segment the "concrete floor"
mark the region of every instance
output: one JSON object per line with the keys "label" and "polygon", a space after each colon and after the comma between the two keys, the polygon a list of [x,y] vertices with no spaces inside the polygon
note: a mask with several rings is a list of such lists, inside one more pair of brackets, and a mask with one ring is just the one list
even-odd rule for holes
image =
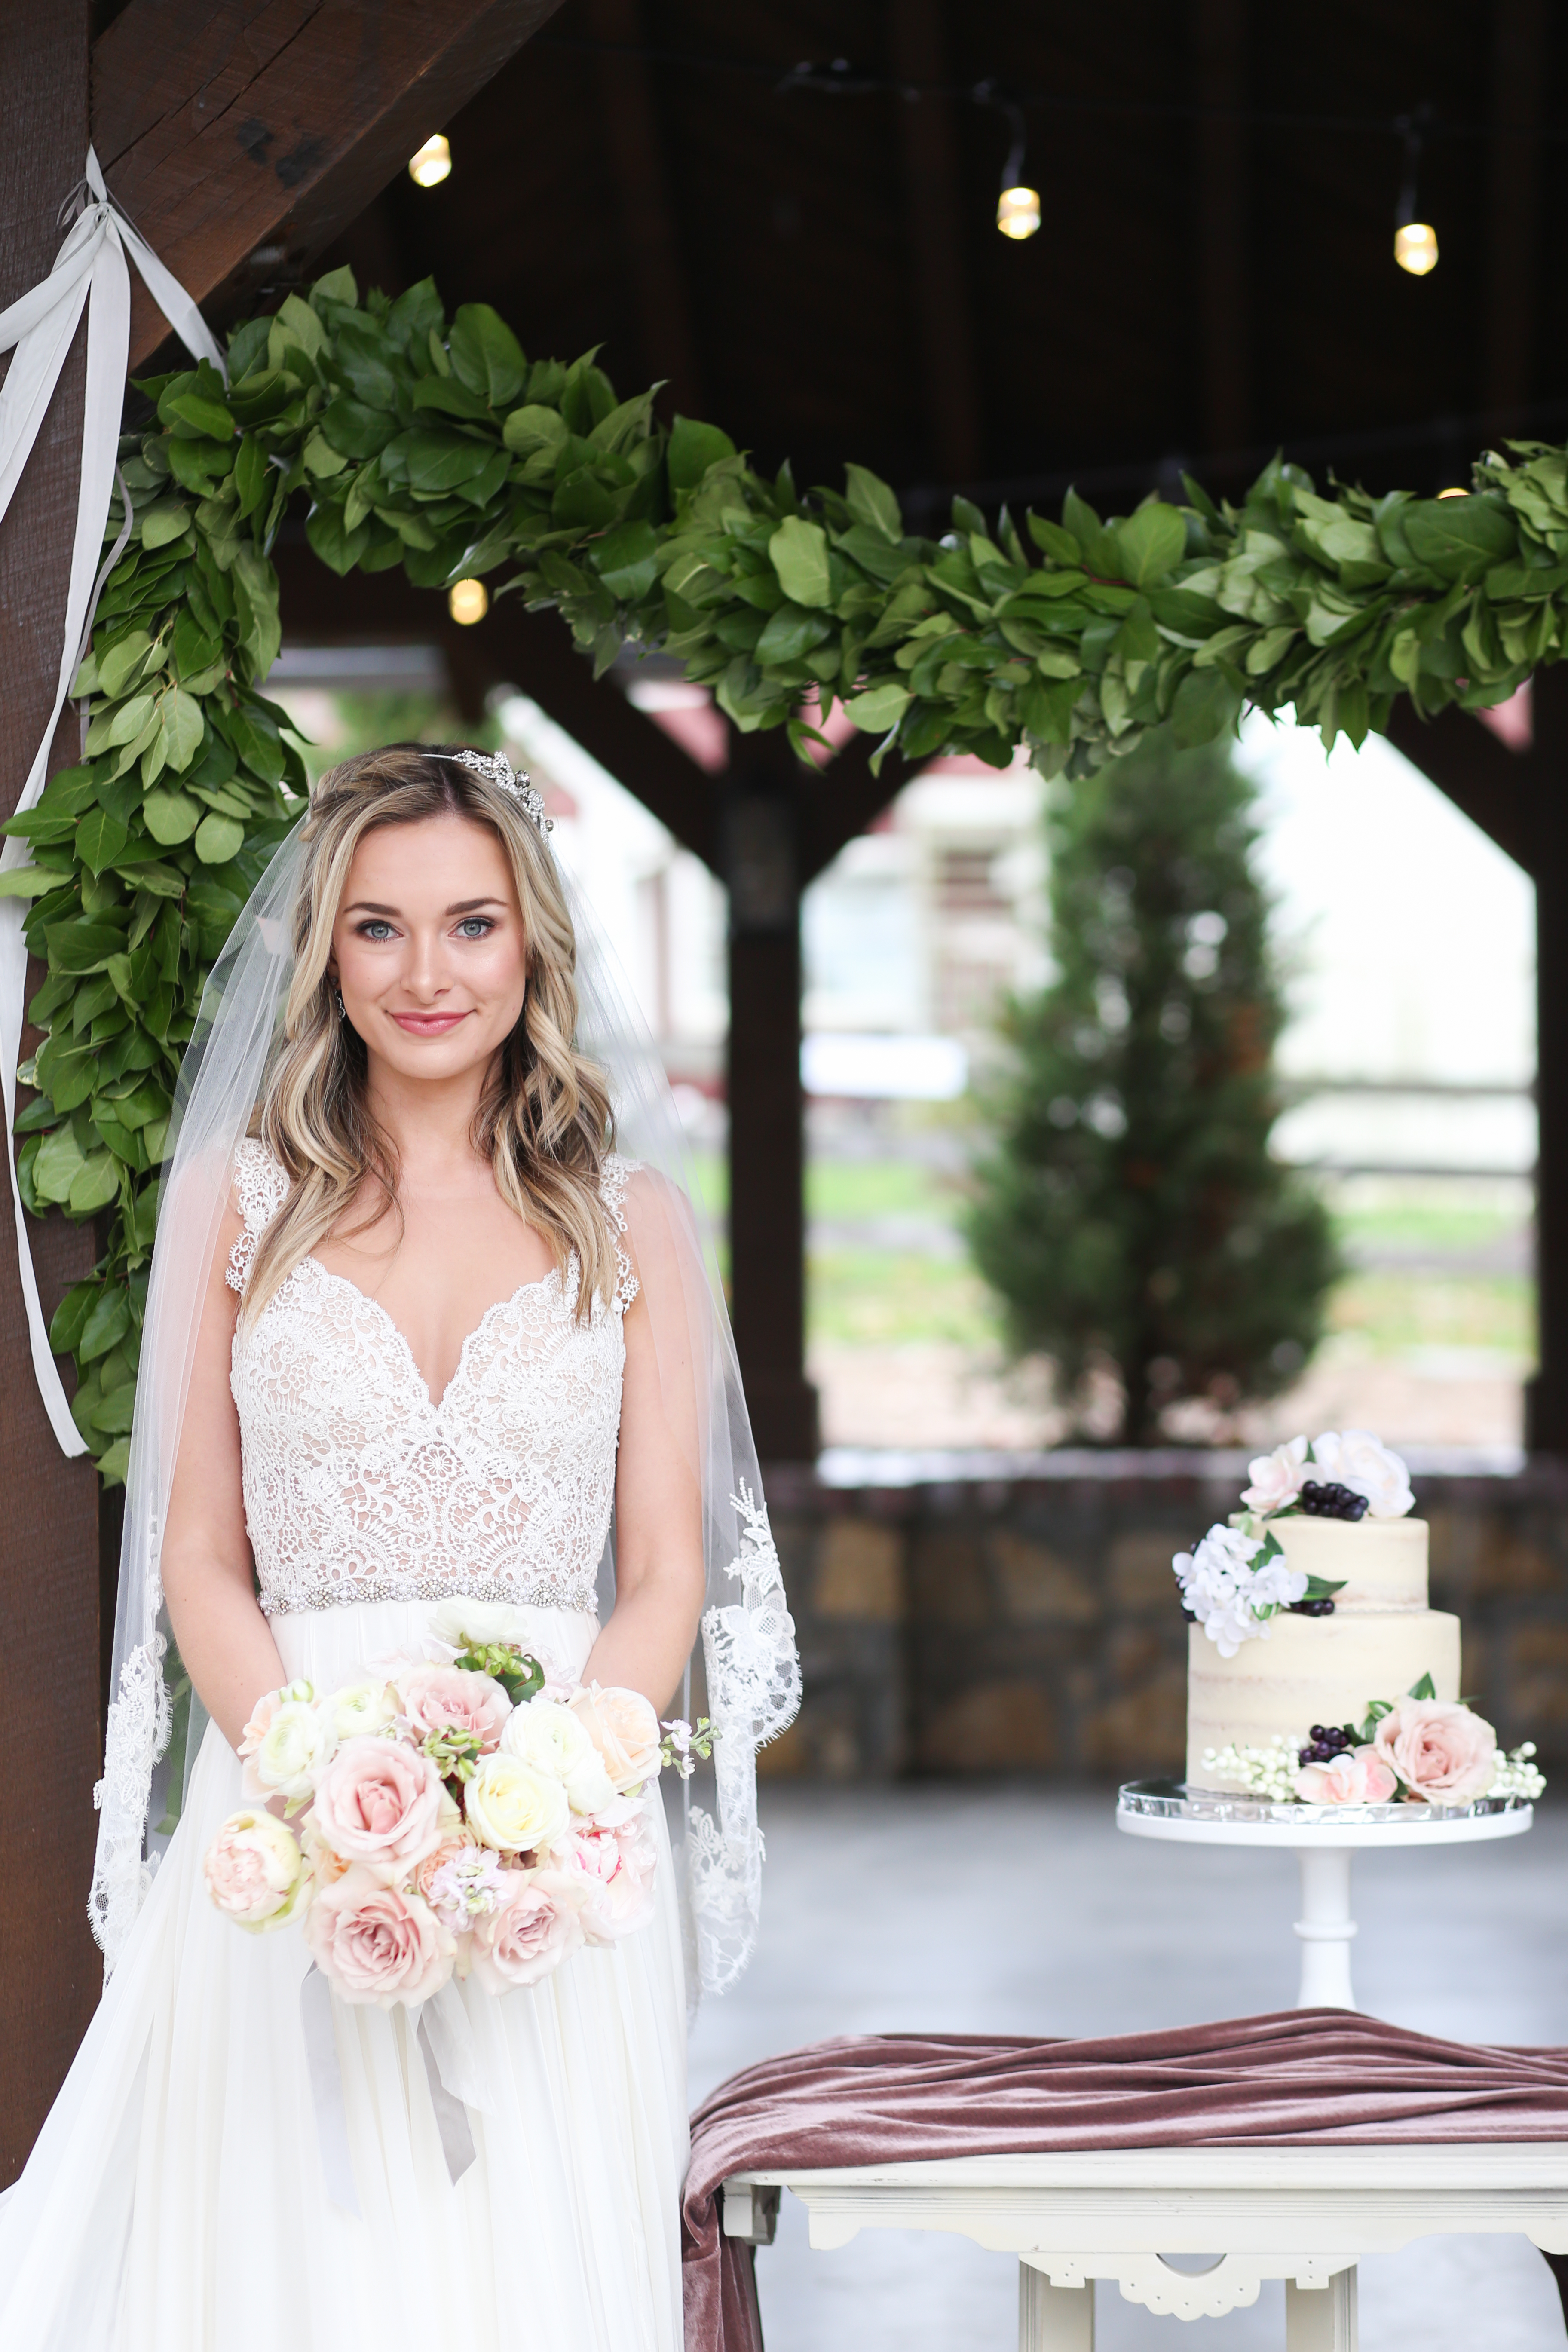
{"label": "concrete floor", "polygon": [[[763,1792],[768,1853],[761,1949],[740,1987],[704,2007],[690,2047],[693,2104],[738,2067],[829,2034],[910,2030],[1093,2035],[1276,2010],[1292,2003],[1297,1979],[1296,1869],[1289,1855],[1150,1844],[1115,1832],[1112,1794],[930,1785],[876,1790],[776,1786]],[[1506,2043],[1568,2043],[1568,1815],[1546,1806],[1529,1837],[1491,1845],[1357,1858],[1356,1995],[1367,2011],[1442,2036]],[[809,2252],[804,2208],[786,2197],[777,2242],[757,2257],[768,2352],[1008,2352],[1016,2340],[1016,2265],[960,2240],[872,2231],[831,2254]],[[1555,2288],[1544,2263],[1522,2238],[1430,2239],[1361,2267],[1363,2352],[1555,2352],[1566,2340]],[[1097,2352],[1279,2352],[1284,2342],[1282,2289],[1266,2287],[1254,2308],[1192,2324],[1155,2316],[1099,2287]]]}

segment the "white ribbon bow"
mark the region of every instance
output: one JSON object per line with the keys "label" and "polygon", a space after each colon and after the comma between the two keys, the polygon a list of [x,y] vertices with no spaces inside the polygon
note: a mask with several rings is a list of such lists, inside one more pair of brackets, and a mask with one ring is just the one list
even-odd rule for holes
{"label": "white ribbon bow", "polygon": [[[0,394],[0,519],[7,510],[49,405],[85,304],[89,304],[80,486],[55,703],[16,810],[31,810],[43,792],[50,747],[80,658],[99,590],[120,548],[100,572],[100,558],[114,471],[129,353],[130,300],[128,253],[162,311],[195,359],[208,359],[227,380],[224,357],[194,301],[110,200],[95,152],[89,147],[85,175],[86,201],[66,236],[50,276],[0,313],[0,352],[16,347]],[[68,1456],[88,1450],[73,1419],[49,1343],[33,1266],[14,1155],[16,1075],[25,1004],[26,957],[21,901],[0,899],[0,1081],[20,1269],[36,1379],[55,1434]],[[27,844],[7,835],[0,851],[0,871],[27,862]]]}

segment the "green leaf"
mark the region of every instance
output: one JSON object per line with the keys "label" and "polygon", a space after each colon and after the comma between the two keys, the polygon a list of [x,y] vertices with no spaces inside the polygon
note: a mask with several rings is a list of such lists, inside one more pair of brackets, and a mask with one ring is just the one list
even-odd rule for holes
{"label": "green leaf", "polygon": [[824,613],[809,611],[795,604],[784,603],[770,616],[754,646],[754,656],[760,664],[794,662],[832,635],[833,624]]}
{"label": "green leaf", "polygon": [[1114,533],[1121,553],[1122,576],[1138,587],[1146,589],[1164,578],[1185,555],[1186,535],[1184,520],[1176,508],[1152,500],[1143,505]]}
{"label": "green leaf", "polygon": [[145,515],[142,521],[142,545],[149,551],[153,551],[180,538],[187,529],[191,517],[190,508],[184,502],[175,501],[159,504]]}
{"label": "green leaf", "polygon": [[76,1352],[85,1324],[103,1294],[95,1281],[84,1281],[71,1286],[57,1309],[49,1326],[49,1344],[53,1353],[70,1356]]}
{"label": "green leaf", "polygon": [[71,1187],[85,1165],[85,1156],[77,1143],[71,1127],[68,1124],[47,1136],[40,1145],[32,1170],[34,1189],[41,1201],[63,1202],[69,1199]]}
{"label": "green leaf", "polygon": [[[104,968],[110,957],[124,950],[126,935],[120,928],[104,923],[79,919],[48,924],[46,932],[50,965],[64,971],[86,974]],[[58,1093],[52,1086],[50,1089],[59,1102]]]}
{"label": "green leaf", "polygon": [[[367,459],[380,453],[397,431],[397,418],[342,394],[330,403],[320,419],[320,434],[330,450],[343,457]],[[307,444],[305,461],[314,474],[327,476],[338,469],[324,461],[321,453],[312,455],[312,445]]]}
{"label": "green leaf", "polygon": [[353,570],[369,541],[370,525],[363,522],[350,533],[344,530],[342,509],[327,503],[317,505],[306,521],[307,539],[315,552],[340,577]]}
{"label": "green leaf", "polygon": [[1059,562],[1075,567],[1079,564],[1083,551],[1074,535],[1061,526],[1030,511],[1026,518],[1030,535],[1044,552]]}
{"label": "green leaf", "polygon": [[1436,1699],[1436,1693],[1431,1673],[1426,1672],[1409,1690],[1408,1696],[1416,1701]]}
{"label": "green leaf", "polygon": [[856,521],[870,528],[890,541],[899,541],[903,536],[902,512],[896,496],[889,486],[868,469],[851,462],[846,466],[847,488],[846,501]]}
{"label": "green leaf", "polygon": [[907,688],[896,683],[888,682],[849,698],[844,703],[845,713],[860,731],[882,733],[896,724],[909,706],[911,697]]}
{"label": "green leaf", "polygon": [[116,817],[101,808],[94,807],[81,819],[77,828],[76,842],[78,856],[95,876],[115,862],[129,841],[129,828]]}
{"label": "green leaf", "polygon": [[107,1450],[97,1457],[97,1470],[101,1482],[110,1487],[125,1484],[128,1475],[130,1438],[127,1434],[118,1437]]}
{"label": "green leaf", "polygon": [[0,898],[16,898],[26,899],[40,897],[59,885],[59,874],[31,866],[22,866],[0,870]]}
{"label": "green leaf", "polygon": [[539,449],[560,450],[570,437],[569,429],[557,409],[542,405],[524,405],[514,409],[506,417],[501,434],[507,449],[526,456]]}
{"label": "green leaf", "polygon": [[130,1299],[123,1286],[118,1284],[100,1292],[86,1317],[74,1352],[78,1352],[85,1364],[101,1357],[124,1338],[131,1327]]}
{"label": "green leaf", "polygon": [[1192,748],[1215,739],[1234,725],[1240,713],[1244,697],[1218,667],[1190,672],[1182,681],[1173,698],[1171,716],[1174,740],[1181,748]]}
{"label": "green leaf", "polygon": [[196,855],[203,863],[215,866],[224,864],[236,856],[244,844],[245,827],[237,819],[211,813],[205,817],[195,834],[194,845]]}
{"label": "green leaf", "polygon": [[204,813],[200,803],[185,793],[165,789],[149,792],[142,805],[146,825],[154,841],[164,846],[174,845],[190,838],[203,820]]}
{"label": "green leaf", "polygon": [[623,524],[588,550],[590,561],[612,593],[624,602],[637,602],[652,589],[657,574],[658,537],[650,522],[640,520]]}
{"label": "green leaf", "polygon": [[490,460],[494,446],[482,440],[460,435],[416,430],[401,436],[411,484],[416,489],[430,492],[456,489],[474,479]]}
{"label": "green leaf", "polygon": [[249,517],[261,503],[271,470],[265,447],[254,434],[247,433],[244,437],[235,461],[234,477],[240,515]]}
{"label": "green leaf", "polygon": [[235,431],[235,421],[227,407],[216,401],[192,391],[172,397],[167,404],[168,412],[200,433],[220,441],[231,438]]}
{"label": "green leaf", "polygon": [[517,396],[526,378],[526,361],[515,335],[489,305],[467,303],[457,310],[448,340],[448,351],[453,374],[467,390],[488,402],[492,408],[503,406]]}
{"label": "green leaf", "polygon": [[695,488],[702,480],[710,467],[737,455],[731,437],[719,427],[678,416],[673,425],[667,454],[667,473],[672,491]]}
{"label": "green leaf", "polygon": [[1517,552],[1518,531],[1508,505],[1493,494],[1413,502],[1402,507],[1399,519],[1410,548],[1417,559],[1448,580],[1477,576],[1489,566]]}
{"label": "green leaf", "polygon": [[188,767],[201,743],[205,726],[202,704],[196,697],[176,686],[167,689],[159,705],[165,764],[179,772]]}
{"label": "green leaf", "polygon": [[826,537],[820,525],[792,515],[780,523],[768,541],[768,551],[786,596],[798,605],[821,609],[831,602],[831,583]]}
{"label": "green leaf", "polygon": [[108,700],[114,700],[122,693],[132,675],[151,649],[153,640],[147,629],[137,627],[100,656],[98,666],[98,689]]}

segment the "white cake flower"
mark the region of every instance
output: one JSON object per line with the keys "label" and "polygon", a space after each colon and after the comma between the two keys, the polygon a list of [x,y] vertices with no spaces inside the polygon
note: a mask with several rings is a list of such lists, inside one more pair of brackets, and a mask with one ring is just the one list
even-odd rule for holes
{"label": "white cake flower", "polygon": [[1290,1570],[1282,1552],[1271,1538],[1258,1539],[1223,1524],[1215,1524],[1191,1553],[1178,1553],[1172,1562],[1186,1604],[1224,1658],[1235,1657],[1244,1641],[1267,1635],[1267,1616],[1303,1597],[1309,1581],[1303,1573]]}
{"label": "white cake flower", "polygon": [[1296,1501],[1307,1474],[1308,1440],[1302,1434],[1277,1447],[1271,1454],[1253,1459],[1248,1466],[1252,1484],[1242,1492],[1241,1500],[1246,1507],[1263,1515],[1279,1512]]}
{"label": "white cake flower", "polygon": [[1370,1516],[1388,1519],[1409,1513],[1415,1503],[1405,1463],[1370,1433],[1353,1429],[1340,1433],[1324,1433],[1314,1439],[1311,1448],[1315,1468],[1322,1474],[1322,1483],[1338,1483],[1367,1497]]}

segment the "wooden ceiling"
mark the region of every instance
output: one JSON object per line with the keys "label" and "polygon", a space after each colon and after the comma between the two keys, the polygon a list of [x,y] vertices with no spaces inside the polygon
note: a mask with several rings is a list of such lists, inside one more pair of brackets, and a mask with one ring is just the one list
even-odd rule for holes
{"label": "wooden ceiling", "polygon": [[[710,0],[567,0],[450,122],[453,175],[427,192],[399,173],[330,252],[392,289],[431,272],[447,301],[492,301],[532,350],[568,356],[595,342],[618,385],[667,376],[673,405],[720,421],[769,466],[790,455],[801,481],[834,478],[850,456],[917,493],[963,483],[1049,503],[1069,477],[1121,506],[1186,464],[1226,489],[1277,443],[1321,471],[1429,490],[1462,475],[1473,448],[1510,428],[1568,432],[1568,325],[1552,297],[1558,239],[1568,236],[1568,65],[1561,14],[1534,0],[1059,0],[1002,10],[925,0],[773,0],[742,10]],[[970,95],[989,80],[1021,105],[1045,222],[1026,244],[999,236],[994,208],[1010,134],[1005,112]],[[1437,226],[1441,262],[1421,281],[1395,268],[1391,245],[1405,161],[1396,119],[1428,108],[1417,211]],[[785,85],[792,67],[838,58],[854,90]]]}

